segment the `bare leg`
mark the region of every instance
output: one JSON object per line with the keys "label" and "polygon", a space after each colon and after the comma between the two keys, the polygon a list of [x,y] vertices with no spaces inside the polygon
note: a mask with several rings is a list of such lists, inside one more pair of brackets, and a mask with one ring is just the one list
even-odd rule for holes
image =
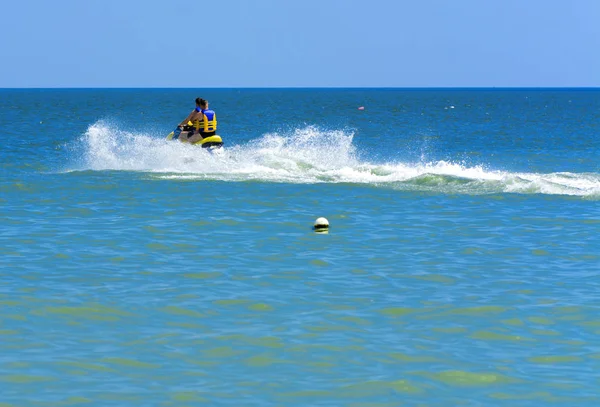
{"label": "bare leg", "polygon": [[196,133],[191,136],[191,137],[187,139],[187,142],[194,144],[202,140],[203,138],[201,134],[200,133]]}
{"label": "bare leg", "polygon": [[182,131],[178,138],[181,142],[186,143],[188,142],[188,136],[192,133],[188,131],[183,130],[185,131]]}

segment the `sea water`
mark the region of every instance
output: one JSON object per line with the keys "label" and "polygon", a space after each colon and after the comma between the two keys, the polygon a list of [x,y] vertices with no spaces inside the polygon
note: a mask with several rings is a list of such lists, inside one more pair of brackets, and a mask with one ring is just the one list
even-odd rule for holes
{"label": "sea water", "polygon": [[[0,406],[182,406],[186,405],[263,406],[598,406],[600,395],[600,90],[578,89],[287,89],[9,90],[0,90],[0,401]],[[225,148],[217,154],[164,138],[192,110],[195,97],[207,98],[216,113]],[[329,234],[316,234],[311,228],[316,218],[324,216],[330,221]]]}

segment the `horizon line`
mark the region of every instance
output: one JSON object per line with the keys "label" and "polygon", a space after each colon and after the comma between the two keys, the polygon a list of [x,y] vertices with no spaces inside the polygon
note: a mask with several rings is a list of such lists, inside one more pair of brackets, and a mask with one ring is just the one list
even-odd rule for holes
{"label": "horizon line", "polygon": [[112,90],[124,90],[128,89],[135,90],[149,90],[153,89],[160,90],[173,90],[206,89],[223,90],[244,89],[253,90],[260,89],[299,89],[349,89],[366,90],[370,89],[419,90],[435,90],[439,89],[458,90],[470,90],[495,89],[502,90],[525,89],[580,89],[585,90],[600,89],[600,86],[271,86],[267,87],[251,86],[226,86],[218,87],[214,86],[206,87],[180,87],[158,86],[143,87],[139,86],[128,87],[116,86],[77,86],[61,87],[57,86],[45,87],[0,87],[0,90]]}

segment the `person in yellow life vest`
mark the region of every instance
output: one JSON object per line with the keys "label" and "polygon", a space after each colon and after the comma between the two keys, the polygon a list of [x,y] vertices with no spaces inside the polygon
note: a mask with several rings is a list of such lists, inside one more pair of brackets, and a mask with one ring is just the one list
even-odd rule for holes
{"label": "person in yellow life vest", "polygon": [[[198,115],[196,115],[192,121],[195,131],[191,133],[186,141],[193,144],[205,139],[216,135],[217,125],[216,113],[212,110],[208,108],[208,101],[200,98],[197,102],[199,109]],[[214,146],[221,145],[224,143],[219,139]],[[214,144],[211,142],[207,143],[202,143],[203,147],[209,147],[211,146],[206,144]]]}

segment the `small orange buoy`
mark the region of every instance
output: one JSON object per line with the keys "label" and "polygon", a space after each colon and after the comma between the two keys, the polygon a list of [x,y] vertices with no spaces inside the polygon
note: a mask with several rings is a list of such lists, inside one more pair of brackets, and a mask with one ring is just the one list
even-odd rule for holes
{"label": "small orange buoy", "polygon": [[364,106],[360,106],[359,108],[358,106],[358,110],[365,110]]}

